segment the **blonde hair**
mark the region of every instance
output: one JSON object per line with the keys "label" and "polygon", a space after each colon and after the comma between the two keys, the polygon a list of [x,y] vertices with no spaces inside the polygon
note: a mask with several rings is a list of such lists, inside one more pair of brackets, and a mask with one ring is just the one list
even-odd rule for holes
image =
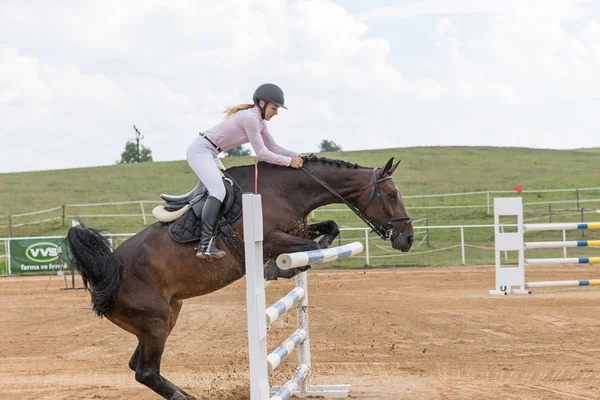
{"label": "blonde hair", "polygon": [[235,106],[229,107],[225,107],[227,108],[223,111],[226,113],[225,119],[236,113],[242,110],[250,109],[256,105],[252,104],[246,103],[247,104],[242,104]]}

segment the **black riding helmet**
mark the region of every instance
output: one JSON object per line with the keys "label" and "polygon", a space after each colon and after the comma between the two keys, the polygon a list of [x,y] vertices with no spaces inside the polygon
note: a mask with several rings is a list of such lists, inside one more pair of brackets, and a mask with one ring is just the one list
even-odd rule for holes
{"label": "black riding helmet", "polygon": [[287,109],[284,104],[285,100],[283,91],[279,86],[270,83],[266,83],[259,86],[255,91],[253,97],[254,104],[256,104],[260,108],[262,117],[264,120],[265,116],[265,107],[260,107],[260,101],[261,100],[265,101],[265,103],[272,103],[282,108]]}

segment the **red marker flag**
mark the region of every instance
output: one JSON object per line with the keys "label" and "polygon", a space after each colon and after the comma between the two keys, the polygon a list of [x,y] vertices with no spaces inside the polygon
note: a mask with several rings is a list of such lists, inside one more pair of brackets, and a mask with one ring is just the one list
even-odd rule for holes
{"label": "red marker flag", "polygon": [[522,185],[519,185],[513,188],[512,189],[512,190],[517,192],[518,193],[522,194]]}

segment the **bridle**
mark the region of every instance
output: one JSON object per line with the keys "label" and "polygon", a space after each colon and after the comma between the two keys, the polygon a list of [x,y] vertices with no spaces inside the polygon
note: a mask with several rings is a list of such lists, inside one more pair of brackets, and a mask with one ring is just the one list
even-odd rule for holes
{"label": "bridle", "polygon": [[373,168],[373,189],[371,195],[367,204],[369,204],[376,193],[382,210],[386,217],[386,225],[381,225],[374,221],[364,214],[355,206],[348,201],[327,184],[325,181],[312,171],[303,166],[300,169],[316,181],[327,190],[343,202],[376,233],[384,240],[390,240],[393,234],[395,227],[391,224],[395,221],[406,221],[404,227],[400,230],[399,235],[403,233],[407,226],[412,223],[412,219],[408,216],[392,218],[389,213],[384,203],[379,185],[380,183],[393,178],[390,176],[385,176],[380,179],[377,179],[377,168]]}

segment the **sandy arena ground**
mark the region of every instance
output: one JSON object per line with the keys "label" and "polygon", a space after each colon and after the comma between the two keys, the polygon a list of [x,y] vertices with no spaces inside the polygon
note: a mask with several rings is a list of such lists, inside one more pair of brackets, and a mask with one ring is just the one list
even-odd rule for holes
{"label": "sandy arena ground", "polygon": [[[490,266],[353,271],[309,271],[310,334],[312,342],[313,383],[352,384],[351,398],[364,400],[399,399],[600,399],[600,288],[568,288],[538,289],[530,296],[493,297],[486,294],[493,286],[493,270]],[[92,314],[88,294],[83,291],[61,291],[65,281],[56,277],[0,278],[0,399],[41,400],[76,399],[159,399],[154,393],[136,382],[127,362],[136,345],[136,338]],[[162,374],[199,399],[249,399],[245,299],[244,279],[212,295],[187,300],[163,357]],[[531,267],[527,280],[555,280],[600,278],[597,266]],[[271,350],[294,331],[296,313],[292,312],[274,324],[285,329],[271,329],[269,337]],[[274,302],[292,287],[291,281],[278,281],[267,287],[268,303]],[[277,370],[270,384],[283,383],[294,368],[295,355]]]}

